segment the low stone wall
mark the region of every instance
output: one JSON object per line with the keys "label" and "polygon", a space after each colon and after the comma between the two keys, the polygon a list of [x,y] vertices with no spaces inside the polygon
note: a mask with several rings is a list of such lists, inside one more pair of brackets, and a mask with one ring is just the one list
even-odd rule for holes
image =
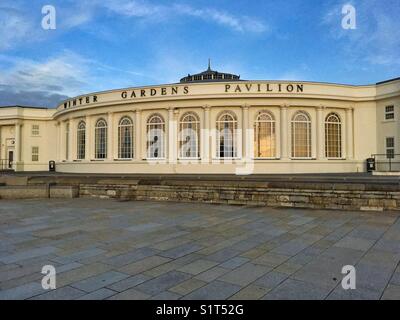
{"label": "low stone wall", "polygon": [[48,189],[45,185],[43,186],[4,186],[0,187],[0,199],[29,199],[48,198]]}
{"label": "low stone wall", "polygon": [[22,186],[0,186],[0,199],[30,199],[53,198],[75,198],[79,196],[79,188],[75,186],[64,186],[52,185],[46,184],[48,185]]}
{"label": "low stone wall", "polygon": [[167,181],[143,180],[134,185],[118,185],[80,184],[80,197],[87,197],[114,198],[121,199],[158,201],[191,202],[200,202],[220,204],[302,208],[348,210],[379,211],[388,210],[400,210],[400,189],[396,186],[388,186],[378,185],[373,188],[369,185],[359,184],[325,184],[285,183],[233,182],[197,181]]}
{"label": "low stone wall", "polygon": [[[29,180],[27,186],[20,186],[12,185],[0,186],[0,199],[47,198],[65,198],[84,197],[109,198],[127,200],[171,201],[182,202],[202,202],[220,204],[260,206],[323,209],[348,210],[380,211],[387,210],[400,210],[400,184],[396,182],[375,181],[374,183],[326,182],[296,182],[288,180],[263,182],[258,181],[234,180],[204,180],[186,179],[182,177],[178,179],[171,179],[159,177],[153,177],[134,179],[126,177],[116,178],[108,178],[92,176],[84,176],[80,177],[38,177]],[[24,179],[10,181],[14,184],[22,183]]]}
{"label": "low stone wall", "polygon": [[353,210],[373,211],[394,210],[399,210],[400,206],[400,191],[371,191],[361,190],[354,186],[345,185],[345,189],[351,190],[341,190],[336,188],[324,189],[319,186],[319,188],[300,188],[293,186],[289,188],[276,188],[272,187],[267,184],[249,185],[248,184],[231,186],[224,184],[191,184],[187,182],[183,184],[174,183],[161,185],[139,185],[136,191],[136,200],[175,201],[188,201],[237,205],[245,205],[279,207],[309,208],[318,209]]}
{"label": "low stone wall", "polygon": [[52,198],[66,198],[68,199],[75,198],[79,197],[79,188],[76,186],[67,186],[52,185],[49,189],[49,197]]}

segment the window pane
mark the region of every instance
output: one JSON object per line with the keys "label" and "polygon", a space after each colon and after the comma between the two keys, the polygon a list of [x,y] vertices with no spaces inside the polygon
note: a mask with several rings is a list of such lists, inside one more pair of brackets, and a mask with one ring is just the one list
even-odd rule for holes
{"label": "window pane", "polygon": [[217,135],[218,135],[217,139],[218,143],[217,156],[220,158],[237,158],[237,143],[236,139],[237,131],[237,120],[231,114],[226,114],[221,116],[217,122]]}
{"label": "window pane", "polygon": [[86,126],[84,122],[80,122],[78,126],[77,135],[77,159],[82,160],[80,159],[85,159],[85,155],[86,139]]}
{"label": "window pane", "polygon": [[271,158],[275,157],[276,149],[276,142],[275,123],[272,119],[268,114],[261,114],[258,118],[255,124],[254,128],[255,158]]}
{"label": "window pane", "polygon": [[332,114],[327,117],[325,125],[325,153],[327,158],[342,158],[342,144],[341,127],[340,118],[336,114]]}
{"label": "window pane", "polygon": [[292,144],[292,157],[297,158],[311,158],[311,123],[307,115],[302,113],[298,113],[293,119],[292,124],[292,138],[291,136]]}
{"label": "window pane", "polygon": [[199,135],[200,137],[200,124],[197,116],[193,114],[188,114],[190,115],[183,116],[180,125],[179,151],[179,158],[199,158],[200,156]]}
{"label": "window pane", "polygon": [[106,159],[107,157],[107,123],[103,120],[99,120],[96,125],[95,132],[95,158],[98,159]]}
{"label": "window pane", "polygon": [[131,159],[134,157],[133,152],[133,143],[134,139],[133,132],[133,123],[130,118],[123,118],[120,122],[118,132],[118,139],[119,143],[118,150],[118,157],[121,159]]}
{"label": "window pane", "polygon": [[164,120],[161,116],[155,115],[150,118],[147,125],[147,157],[150,159],[156,159],[165,158],[164,144],[165,126]]}

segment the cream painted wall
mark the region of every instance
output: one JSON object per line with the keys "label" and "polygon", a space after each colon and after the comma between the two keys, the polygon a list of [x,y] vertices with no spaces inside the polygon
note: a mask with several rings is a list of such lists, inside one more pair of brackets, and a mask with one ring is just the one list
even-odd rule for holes
{"label": "cream painted wall", "polygon": [[[248,147],[253,143],[252,137],[243,134],[242,129],[252,133],[254,122],[258,113],[264,110],[272,114],[276,122],[276,159],[260,160],[251,161],[253,173],[357,172],[365,170],[365,160],[375,153],[384,153],[385,136],[395,136],[396,148],[400,154],[400,133],[398,108],[400,104],[400,81],[368,86],[353,86],[300,82],[304,87],[304,92],[258,92],[258,88],[266,85],[277,86],[277,83],[264,81],[230,83],[231,89],[240,86],[241,93],[226,89],[227,83],[205,83],[185,85],[169,85],[156,87],[157,95],[148,96],[152,87],[132,88],[126,92],[145,90],[146,97],[121,98],[122,90],[93,93],[82,99],[84,104],[65,108],[63,103],[55,110],[24,108],[0,108],[0,157],[5,156],[4,146],[6,139],[16,138],[16,124],[20,124],[20,161],[17,165],[17,170],[26,171],[48,170],[48,160],[56,160],[58,171],[67,172],[136,173],[236,173],[238,168],[247,164],[254,158],[254,149]],[[201,129],[211,129],[211,136],[203,135],[200,140],[201,164],[186,164],[178,159],[179,121],[186,112],[193,112],[199,117]],[[217,160],[216,120],[224,112],[234,113],[238,123],[237,142],[238,157],[229,164],[219,164]],[[311,123],[312,157],[306,160],[291,159],[291,119],[300,110],[310,115]],[[147,121],[152,114],[160,114],[165,122],[165,163],[148,163],[146,150]],[[330,112],[335,112],[341,119],[342,159],[325,159],[325,134],[324,121]],[[135,157],[128,161],[118,159],[118,126],[120,119],[125,116],[130,117],[134,123]],[[107,160],[95,160],[94,149],[95,124],[99,118],[106,119],[108,126]],[[86,159],[77,161],[77,126],[80,121],[86,121]],[[386,105],[395,105],[395,121],[384,121],[384,110]],[[65,132],[67,122],[70,126],[69,143],[69,158],[66,157],[66,137]],[[168,91],[173,87],[179,87],[179,94],[161,96],[162,88]],[[32,162],[32,146],[39,146],[39,162]],[[33,124],[40,124],[40,136],[32,137],[31,130]],[[168,140],[168,134],[174,138]],[[185,86],[188,93],[184,94]]]}

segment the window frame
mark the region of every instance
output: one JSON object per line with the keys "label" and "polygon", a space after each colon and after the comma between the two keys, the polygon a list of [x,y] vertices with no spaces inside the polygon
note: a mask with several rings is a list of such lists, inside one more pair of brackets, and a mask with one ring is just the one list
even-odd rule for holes
{"label": "window frame", "polygon": [[76,148],[77,153],[76,156],[77,160],[85,160],[86,158],[86,123],[83,119],[78,123],[77,130],[77,138],[76,136],[77,142],[77,150]]}
{"label": "window frame", "polygon": [[[146,159],[149,160],[166,160],[167,155],[166,154],[166,131],[165,133],[166,127],[166,123],[164,118],[161,114],[157,113],[150,115],[147,120],[146,125]],[[160,155],[159,157],[155,157],[151,156],[151,151],[152,145],[151,147],[152,140],[149,138],[153,137],[153,136],[148,136],[153,133],[149,130],[153,130],[153,129],[162,131],[161,132],[161,136],[162,135],[160,144],[161,150]],[[157,118],[161,121],[158,122],[152,122],[152,120]],[[159,136],[155,135],[154,135],[154,138]],[[160,128],[156,128],[159,126],[160,126]]]}
{"label": "window frame", "polygon": [[[253,125],[254,131],[254,150],[253,159],[258,160],[268,160],[277,159],[277,127],[275,118],[273,114],[269,111],[263,110],[264,111],[259,111]],[[259,134],[257,134],[257,129],[260,124],[269,124],[270,128],[269,130],[271,135],[269,139],[272,140],[272,156],[266,157],[259,156],[260,152],[258,145],[259,143]],[[260,118],[265,115],[268,116],[270,120],[261,120]]]}
{"label": "window frame", "polygon": [[[291,127],[290,131],[291,137],[291,159],[298,160],[313,160],[313,152],[312,148],[313,144],[312,137],[312,120],[309,114],[305,111],[296,111],[292,117],[291,122]],[[305,147],[307,147],[307,152],[308,156],[297,156],[298,151],[296,151],[296,147],[298,147],[296,143],[296,127],[300,124],[304,124],[306,132],[306,141],[307,143]],[[298,116],[303,116],[307,119],[305,121],[295,120]]]}
{"label": "window frame", "polygon": [[[135,155],[135,149],[134,151],[135,144],[134,123],[131,117],[127,116],[122,116],[124,117],[121,117],[118,123],[118,160],[130,160],[134,159]],[[125,131],[124,136],[125,137],[130,136],[130,145],[128,146],[125,145],[123,148],[122,141],[122,137],[123,130],[129,130],[130,132],[128,136]],[[130,123],[125,124],[122,122],[127,121]],[[129,149],[128,151],[126,150],[122,150],[125,148]]]}
{"label": "window frame", "polygon": [[[107,149],[108,145],[108,125],[107,121],[103,118],[101,118],[96,121],[95,126],[95,137],[94,141],[95,145],[94,152],[94,156],[96,160],[103,160],[107,159],[109,150]],[[99,141],[100,138],[104,138],[104,143],[100,143],[103,141]],[[103,126],[99,126],[99,125],[102,121],[105,125]],[[104,132],[103,136],[100,132]],[[99,155],[103,155],[100,158]]]}
{"label": "window frame", "polygon": [[32,124],[31,127],[31,136],[34,137],[40,137],[40,125],[38,124]]}
{"label": "window frame", "polygon": [[[229,111],[223,111],[218,115],[216,122],[216,158],[219,160],[235,160],[240,159],[238,155],[239,147],[238,142],[239,144],[238,133],[238,119],[237,115],[233,112]],[[225,124],[232,124],[232,156],[221,156],[221,133],[222,129],[227,129]],[[227,116],[231,117],[232,121],[221,120]],[[224,128],[219,127],[223,124]],[[225,148],[225,143],[224,146]],[[224,153],[225,155],[225,150]]]}
{"label": "window frame", "polygon": [[[391,121],[395,120],[395,110],[394,105],[387,105],[389,106],[385,106],[385,121]],[[391,108],[391,110],[388,110],[388,108]]]}
{"label": "window frame", "polygon": [[[40,159],[39,154],[40,156],[39,150],[39,146],[32,146],[31,149],[31,162],[39,162]],[[37,152],[34,152],[35,151]]]}
{"label": "window frame", "polygon": [[[335,160],[339,159],[343,159],[343,127],[341,117],[335,112],[331,112],[326,116],[324,125],[325,139],[325,158]],[[336,136],[338,156],[332,156],[329,154],[330,150],[329,151],[330,143],[334,143],[334,140],[330,141],[328,141],[332,135],[329,131],[330,129],[331,131],[333,126],[337,126],[336,130],[338,136]],[[330,117],[334,117],[338,120],[336,121],[330,121]]]}
{"label": "window frame", "polygon": [[[199,116],[195,113],[193,112],[188,112],[184,114],[183,114],[181,118],[180,119],[179,126],[178,155],[178,159],[181,160],[198,160],[202,157],[200,155],[201,150],[200,131],[200,127],[201,125]],[[190,129],[194,130],[196,134],[196,138],[195,143],[196,151],[195,149],[196,156],[192,156],[190,157],[182,155],[182,148],[185,142],[183,138],[184,132],[185,129]],[[184,128],[184,126],[190,124],[194,124],[195,128]],[[195,120],[193,121],[188,121],[184,119],[186,119],[190,117],[191,117]]]}
{"label": "window frame", "polygon": [[[391,136],[392,137],[385,137],[385,145],[386,159],[395,159],[395,137]],[[388,146],[388,142],[390,138],[392,141],[392,146]],[[392,151],[390,153],[392,156],[393,157],[389,157],[389,153],[388,151]]]}

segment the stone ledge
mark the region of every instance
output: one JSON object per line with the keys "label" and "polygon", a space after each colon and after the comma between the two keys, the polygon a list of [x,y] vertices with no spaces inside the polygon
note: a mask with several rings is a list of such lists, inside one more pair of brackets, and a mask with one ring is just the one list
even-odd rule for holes
{"label": "stone ledge", "polygon": [[50,188],[49,192],[50,198],[62,198],[66,199],[75,198],[79,197],[79,188],[76,186],[61,186],[58,185],[54,186],[50,186]]}
{"label": "stone ledge", "polygon": [[0,199],[33,199],[48,198],[49,193],[48,190],[47,186],[2,186],[4,187],[0,187]]}

